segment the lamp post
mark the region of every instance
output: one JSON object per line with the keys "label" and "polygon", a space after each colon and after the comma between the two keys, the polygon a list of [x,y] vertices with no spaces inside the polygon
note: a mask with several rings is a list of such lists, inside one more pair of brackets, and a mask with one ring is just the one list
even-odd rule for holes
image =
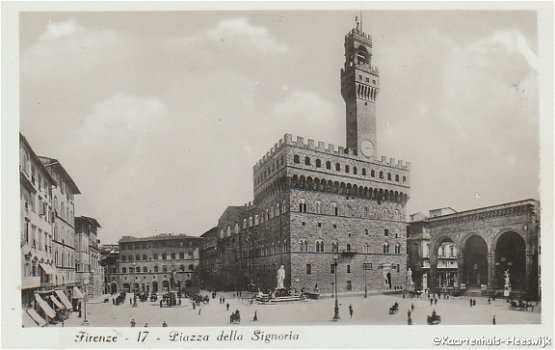
{"label": "lamp post", "polygon": [[334,276],[335,284],[334,282],[335,294],[335,301],[334,312],[333,321],[336,321],[340,319],[339,312],[338,296],[337,289],[337,275],[338,259],[339,259],[338,255],[334,254],[333,256]]}
{"label": "lamp post", "polygon": [[363,268],[364,266],[364,275],[365,291],[364,298],[367,298],[368,294],[367,283],[367,274],[368,266],[366,262],[365,261]]}

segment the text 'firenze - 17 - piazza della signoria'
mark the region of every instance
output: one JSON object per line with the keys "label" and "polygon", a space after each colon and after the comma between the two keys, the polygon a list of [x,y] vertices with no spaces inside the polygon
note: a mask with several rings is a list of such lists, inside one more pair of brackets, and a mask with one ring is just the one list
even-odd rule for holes
{"label": "text 'firenze - 17 - piazza della signoria'", "polygon": [[[377,109],[382,81],[389,77],[373,63],[373,36],[364,32],[359,18],[343,38],[330,38],[336,51],[344,44],[344,63],[340,70],[340,91],[345,104],[345,145],[336,145],[288,133],[268,146],[268,150],[253,167],[252,179],[238,178],[225,181],[252,181],[252,200],[244,204],[231,203],[205,232],[192,232],[186,227],[175,227],[176,233],[147,233],[120,228],[123,233],[115,245],[101,242],[102,220],[76,214],[75,196],[90,196],[70,174],[77,164],[62,164],[54,153],[43,157],[40,149],[32,148],[33,141],[20,133],[19,164],[21,220],[21,298],[24,327],[41,326],[166,326],[234,324],[256,322],[277,325],[286,323],[287,313],[303,311],[298,324],[316,324],[331,320],[369,324],[430,324],[466,322],[448,317],[475,306],[485,310],[470,323],[518,323],[506,314],[518,312],[522,323],[538,323],[540,318],[540,202],[533,198],[457,212],[449,207],[433,209],[426,213],[406,213],[411,196],[411,162],[379,153],[377,120],[389,111]],[[204,186],[205,196],[219,196]],[[180,184],[145,184],[145,186],[176,186]]]}

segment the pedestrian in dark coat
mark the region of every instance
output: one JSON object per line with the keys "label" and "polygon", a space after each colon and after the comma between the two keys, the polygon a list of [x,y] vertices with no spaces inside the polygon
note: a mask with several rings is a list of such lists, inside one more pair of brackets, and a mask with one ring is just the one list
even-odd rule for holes
{"label": "pedestrian in dark coat", "polygon": [[351,304],[350,303],[349,308],[350,318],[352,318],[353,314],[353,308]]}

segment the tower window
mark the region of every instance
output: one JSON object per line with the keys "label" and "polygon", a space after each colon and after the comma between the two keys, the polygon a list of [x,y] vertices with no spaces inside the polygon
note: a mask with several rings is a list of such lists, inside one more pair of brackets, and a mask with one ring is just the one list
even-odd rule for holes
{"label": "tower window", "polygon": [[311,264],[306,264],[306,274],[311,274]]}
{"label": "tower window", "polygon": [[364,168],[362,168],[362,172],[361,170],[363,176],[366,176],[366,169]]}
{"label": "tower window", "polygon": [[298,155],[294,155],[294,162],[295,164],[299,164],[300,162],[299,156]]}
{"label": "tower window", "polygon": [[328,161],[326,163],[326,169],[331,170],[331,163],[332,162]]}
{"label": "tower window", "polygon": [[[359,80],[363,81],[362,80],[362,75],[359,75]],[[360,64],[360,61],[359,62]]]}
{"label": "tower window", "polygon": [[387,175],[387,179],[389,180],[393,180],[392,179],[391,173],[388,173]]}
{"label": "tower window", "polygon": [[398,182],[399,182],[399,176],[397,173],[395,176],[395,181]]}
{"label": "tower window", "polygon": [[407,182],[406,181],[406,176],[403,176],[403,183]]}
{"label": "tower window", "polygon": [[340,171],[341,169],[341,167],[339,163],[336,163],[335,167],[336,169],[336,171]]}
{"label": "tower window", "polygon": [[388,229],[384,229],[384,236],[389,236],[389,230]]}
{"label": "tower window", "polygon": [[316,159],[316,167],[319,168],[321,167],[321,160],[320,159]]}
{"label": "tower window", "polygon": [[357,174],[357,168],[355,165],[353,168],[353,174],[357,175],[355,174]]}
{"label": "tower window", "polygon": [[379,178],[382,179],[384,178],[383,172],[381,170],[379,173]]}
{"label": "tower window", "polygon": [[349,263],[347,266],[347,273],[351,273],[351,266]]}
{"label": "tower window", "polygon": [[350,168],[349,165],[346,165],[345,168],[345,172],[348,173],[350,172]]}
{"label": "tower window", "polygon": [[366,82],[369,82],[370,79],[367,77],[366,78]]}
{"label": "tower window", "polygon": [[372,80],[372,83],[375,84],[376,84],[376,80]]}
{"label": "tower window", "polygon": [[371,175],[370,173],[371,177],[375,177],[375,171],[373,170],[371,170]]}
{"label": "tower window", "polygon": [[309,157],[305,157],[305,165],[311,165],[311,161]]}

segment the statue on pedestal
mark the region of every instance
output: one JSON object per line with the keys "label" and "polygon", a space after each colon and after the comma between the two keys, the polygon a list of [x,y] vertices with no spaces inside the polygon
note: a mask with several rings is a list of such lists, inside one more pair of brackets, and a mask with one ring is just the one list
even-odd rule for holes
{"label": "statue on pedestal", "polygon": [[510,296],[511,289],[510,276],[509,269],[508,268],[505,272],[504,270],[504,296],[506,297]]}
{"label": "statue on pedestal", "polygon": [[277,277],[276,275],[277,283],[277,289],[282,289],[284,288],[285,272],[284,265],[281,265],[279,269],[277,271]]}
{"label": "statue on pedestal", "polygon": [[414,290],[414,283],[412,277],[412,272],[411,268],[408,268],[407,273],[406,280],[407,278],[407,289],[410,290]]}

